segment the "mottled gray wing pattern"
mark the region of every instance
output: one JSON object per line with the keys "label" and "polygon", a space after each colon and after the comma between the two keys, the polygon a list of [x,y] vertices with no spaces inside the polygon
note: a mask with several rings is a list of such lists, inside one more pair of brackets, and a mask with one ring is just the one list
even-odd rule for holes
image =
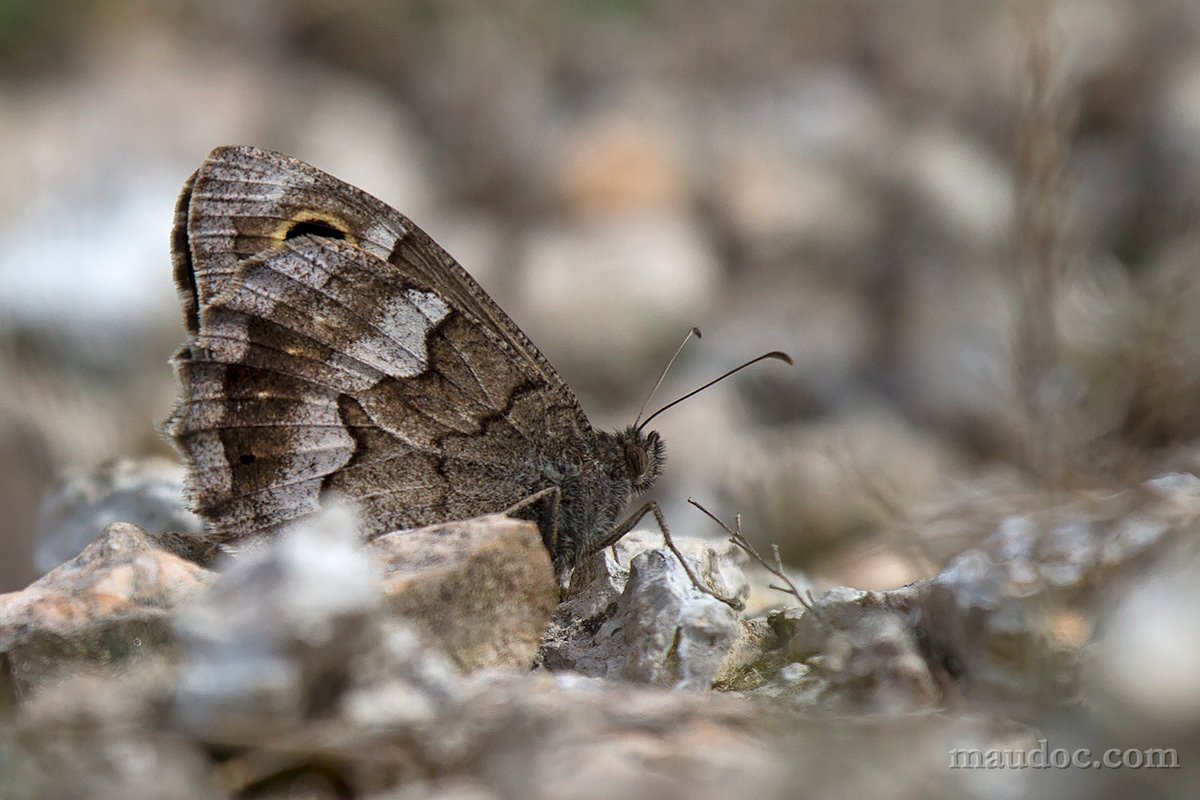
{"label": "mottled gray wing pattern", "polygon": [[249,147],[217,149],[183,190],[174,235],[175,270],[191,339],[175,358],[184,394],[166,427],[190,465],[192,502],[216,534],[237,538],[273,530],[316,509],[324,493],[334,491],[359,501],[369,534],[500,510],[526,497],[545,481],[538,469],[550,438],[586,450],[592,431],[574,395],[540,353],[459,265],[413,224],[381,202],[301,162]]}
{"label": "mottled gray wing pattern", "polygon": [[285,155],[248,146],[226,146],[215,149],[184,187],[177,206],[173,242],[174,269],[189,330],[196,333],[199,311],[235,277],[239,263],[280,245],[285,239],[306,233],[334,234],[440,292],[450,305],[477,320],[511,347],[511,358],[527,362],[532,370],[567,393],[571,391],[548,360],[466,270],[409,219],[380,200],[308,164]]}

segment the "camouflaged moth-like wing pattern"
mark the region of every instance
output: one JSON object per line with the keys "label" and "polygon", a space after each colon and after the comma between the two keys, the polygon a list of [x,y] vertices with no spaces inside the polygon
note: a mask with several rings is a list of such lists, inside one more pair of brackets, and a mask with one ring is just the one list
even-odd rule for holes
{"label": "camouflaged moth-like wing pattern", "polygon": [[632,492],[626,452],[632,435],[594,432],[572,391],[537,349],[459,264],[408,219],[371,196],[295,159],[249,147],[226,147],[215,150],[183,188],[173,234],[174,270],[190,339],[173,359],[183,387],[182,398],[165,427],[189,465],[191,501],[212,532],[227,542],[269,533],[316,510],[326,493],[335,492],[359,503],[368,535],[502,510],[551,485],[561,489],[561,513],[550,523],[564,529],[542,532],[551,550],[571,562],[613,524]]}

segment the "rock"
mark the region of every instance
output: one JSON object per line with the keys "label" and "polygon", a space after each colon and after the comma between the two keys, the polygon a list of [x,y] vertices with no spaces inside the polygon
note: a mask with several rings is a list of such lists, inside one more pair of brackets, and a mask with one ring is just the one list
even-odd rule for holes
{"label": "rock", "polygon": [[684,798],[770,797],[777,771],[767,735],[767,716],[761,708],[732,697],[671,692],[567,675],[536,674],[529,676],[483,676],[473,681],[470,700],[479,761],[475,768],[490,778],[491,786],[501,797],[565,797],[589,799],[633,797]]}
{"label": "rock", "polygon": [[896,130],[883,105],[859,74],[834,64],[793,76],[774,95],[741,97],[737,113],[722,116],[719,135],[727,142],[696,167],[711,173],[704,176],[715,212],[750,263],[781,265],[805,264],[805,271],[836,271],[840,282],[857,282],[880,267],[864,255],[864,248],[885,222],[879,210],[887,195],[877,189],[879,173],[891,163],[884,153]]}
{"label": "rock", "polygon": [[13,690],[21,696],[58,673],[122,661],[146,652],[172,639],[169,621],[175,609],[206,589],[217,577],[212,573],[161,548],[156,538],[130,523],[112,523],[80,555],[53,570],[24,590],[0,596],[0,667],[11,674]]}
{"label": "rock", "polygon": [[1117,569],[1153,554],[1164,540],[1190,528],[1200,516],[1200,477],[1190,473],[1170,473],[1144,482],[1140,488],[1135,507],[1116,519],[1097,554],[1102,569]]}
{"label": "rock", "polygon": [[[534,575],[557,590],[540,538],[527,523],[492,516],[436,531],[395,534],[364,549],[352,514],[336,507],[232,562],[210,590],[180,614],[173,630],[179,646],[166,658],[143,660],[121,674],[76,677],[10,710],[24,734],[10,748],[0,727],[0,769],[28,796],[176,797],[285,796],[303,789],[313,796],[450,798],[547,797],[616,798],[642,788],[654,795],[683,790],[698,798],[753,795],[774,776],[761,710],[736,698],[708,697],[570,676],[487,670],[466,678],[390,606],[409,591],[435,598],[431,585],[465,580],[498,607],[507,590],[500,577]],[[683,608],[659,625],[642,608],[630,613],[658,643],[671,623],[681,628],[680,664],[712,669]],[[633,599],[676,585],[679,576],[656,565],[662,550],[638,552],[627,580]],[[531,543],[542,556],[517,569],[516,547],[507,570],[480,571],[495,549],[514,541]],[[405,548],[417,551],[386,594],[375,563],[385,553],[399,563]],[[710,551],[688,542],[696,570],[712,579],[729,568]],[[710,679],[678,669],[665,677],[675,684],[704,686]],[[110,532],[87,549],[85,557],[114,538]],[[660,662],[643,657],[648,669],[666,673]]]}
{"label": "rock", "polygon": [[1105,615],[1104,633],[1088,655],[1085,674],[1087,691],[1111,726],[1128,729],[1136,724],[1135,730],[1157,729],[1164,741],[1186,731],[1196,732],[1200,716],[1200,635],[1195,624],[1200,608],[1200,564],[1193,555],[1190,562],[1160,573],[1136,586]]}
{"label": "rock", "polygon": [[334,507],[316,515],[268,546],[249,552],[233,562],[202,600],[181,614],[175,626],[183,651],[184,666],[175,696],[174,715],[181,726],[198,734],[235,738],[268,725],[281,726],[323,711],[334,699],[324,687],[347,684],[347,654],[360,650],[379,632],[371,625],[383,608],[383,594],[377,574],[358,540],[357,519],[346,507]]}
{"label": "rock", "polygon": [[593,220],[609,216],[637,216],[685,209],[689,200],[687,177],[680,148],[681,136],[669,124],[652,118],[653,109],[628,109],[618,113],[605,113],[584,117],[563,138],[554,177],[563,204],[571,215],[584,220]]}
{"label": "rock", "polygon": [[[23,695],[61,669],[121,660],[180,638],[189,658],[179,697],[183,718],[199,705],[207,714],[227,714],[229,718],[193,720],[197,725],[233,729],[242,718],[258,723],[264,713],[290,719],[309,712],[306,699],[315,685],[343,673],[342,654],[357,637],[367,636],[394,644],[405,636],[389,618],[411,620],[462,668],[528,668],[559,594],[549,559],[534,525],[499,516],[384,536],[363,547],[352,514],[336,510],[310,521],[285,538],[240,549],[221,578],[193,562],[213,560],[217,549],[201,535],[148,533],[130,524],[113,524],[78,557],[49,573],[24,591],[0,596],[0,649],[3,698]],[[215,587],[171,629],[174,610],[215,583]],[[381,708],[395,706],[397,693],[390,690]]]}
{"label": "rock", "polygon": [[729,649],[738,635],[737,614],[730,606],[696,589],[672,553],[665,550],[652,550],[636,556],[631,563],[629,580],[618,607],[627,651],[620,675],[631,681],[694,691],[704,691],[710,688]]}
{"label": "rock", "polygon": [[894,162],[911,197],[910,202],[918,214],[927,215],[929,224],[949,237],[959,237],[974,247],[995,246],[1012,232],[1015,192],[1012,176],[1007,167],[986,144],[946,126],[933,125],[913,132],[900,144],[899,158]]}
{"label": "rock", "polygon": [[[969,256],[946,243],[948,252],[933,251],[908,265],[901,296],[893,300],[904,307],[903,319],[886,332],[890,395],[904,417],[922,421],[925,426],[979,453],[1003,453],[1011,451],[1016,434],[1009,423],[1017,394],[1012,364],[1016,323],[1010,310],[1013,289],[1000,261],[969,251]],[[961,269],[963,263],[973,264],[972,269]]]}
{"label": "rock", "polygon": [[783,651],[779,649],[780,638],[778,632],[771,626],[766,617],[753,617],[740,619],[738,635],[728,652],[714,680],[713,689],[720,691],[741,691],[761,686],[768,678],[788,666],[781,656]]}
{"label": "rock", "polygon": [[422,748],[426,757],[433,757],[434,751],[457,752],[460,742],[456,732],[443,730],[438,726],[449,711],[461,707],[462,699],[461,677],[455,666],[440,650],[426,642],[412,626],[386,618],[376,629],[370,645],[348,653],[346,671],[348,679],[343,693],[337,702],[337,716],[350,727],[379,731],[406,730],[418,734],[427,742]]}
{"label": "rock", "polygon": [[[381,777],[372,771],[381,750],[391,758],[430,765],[450,763],[461,756],[462,733],[448,722],[459,712],[461,679],[453,664],[389,609],[375,563],[359,541],[356,519],[346,508],[334,507],[300,525],[274,543],[235,562],[206,596],[182,614],[177,624],[182,651],[177,673],[163,702],[170,712],[161,724],[184,736],[235,752],[248,748],[240,768],[228,770],[246,785],[269,779],[277,768],[282,786],[289,785],[291,770],[324,780],[324,772],[316,766],[323,758],[346,767],[370,788],[379,788]],[[276,754],[259,756],[256,747],[279,742],[292,742]],[[407,744],[392,746],[382,741],[393,736]]]}
{"label": "rock", "polygon": [[[724,319],[705,327],[706,371],[721,363],[735,364],[753,354],[782,346],[794,360],[794,369],[765,369],[744,374],[735,384],[741,398],[731,439],[738,441],[745,437],[747,413],[764,423],[777,424],[846,414],[849,400],[865,395],[864,375],[870,370],[882,322],[878,310],[853,289],[803,271],[772,272],[737,284],[721,297]],[[864,417],[862,407],[849,409],[855,416]],[[877,429],[880,425],[875,420],[863,420]],[[703,373],[693,367],[693,380]],[[744,323],[753,318],[754,326]]]}
{"label": "rock", "polygon": [[[429,649],[408,650],[385,671],[356,671],[371,655],[385,652],[365,636],[343,651],[348,671],[366,681],[357,689],[344,690],[336,681],[312,686],[308,706],[326,711],[290,720],[265,715],[256,728],[196,727],[168,710],[183,666],[165,661],[126,676],[76,679],[20,708],[21,741],[10,751],[0,746],[0,768],[15,797],[240,797],[310,796],[445,798],[539,797],[617,798],[633,796],[711,798],[765,795],[777,775],[767,716],[756,705],[731,697],[710,697],[569,676],[486,672],[464,679],[452,673],[430,679]],[[361,689],[380,698],[403,680],[410,680],[406,713],[383,720],[350,715],[347,699]],[[225,697],[193,694],[192,701],[216,700],[220,717],[226,713]]]}
{"label": "rock", "polygon": [[1200,152],[1197,135],[1200,130],[1200,61],[1193,56],[1164,74],[1163,85],[1152,106],[1152,112],[1155,116],[1154,125],[1161,138],[1152,139],[1156,146],[1152,154],[1152,166],[1160,170],[1170,170],[1171,180],[1164,182],[1164,189],[1168,191],[1169,209],[1184,208],[1200,183],[1200,171],[1196,159]]}
{"label": "rock", "polygon": [[943,698],[932,667],[923,656],[919,639],[906,616],[891,609],[877,608],[861,615],[856,621],[828,641],[820,659],[809,660],[829,682],[826,708],[841,708],[859,713],[902,713],[935,707]]}
{"label": "rock", "polygon": [[123,459],[107,463],[94,470],[77,470],[66,475],[46,493],[42,501],[37,520],[35,561],[38,569],[45,572],[78,555],[106,525],[116,522],[131,523],[149,531],[200,532],[201,521],[186,507],[182,498],[184,470],[180,465],[162,458],[150,458],[143,460]]}
{"label": "rock", "polygon": [[[738,615],[731,607],[694,587],[671,551],[654,547],[659,536],[635,531],[605,553],[596,554],[572,581],[573,596],[559,606],[543,638],[537,663],[550,670],[571,670],[590,676],[615,678],[700,692],[711,687],[730,648],[739,635]],[[732,549],[719,551],[701,539],[675,539],[699,579],[724,596],[744,600],[749,590]]]}
{"label": "rock", "polygon": [[542,633],[559,600],[559,591],[547,552],[535,524],[500,514],[388,534],[369,542],[370,553],[385,575],[383,586],[392,612],[416,625],[431,640],[439,644],[460,668],[469,671],[486,667],[525,670],[531,665]]}
{"label": "rock", "polygon": [[413,781],[399,790],[381,795],[373,796],[371,800],[500,800],[500,796],[490,790],[483,784],[477,781],[466,779]]}
{"label": "rock", "polygon": [[[1048,508],[1005,517],[979,545],[958,555],[936,577],[882,593],[839,586],[815,600],[815,613],[793,607],[772,613],[766,618],[773,637],[751,620],[721,675],[721,687],[788,699],[793,703],[871,712],[909,710],[938,706],[948,696],[962,694],[977,700],[1063,702],[1079,690],[1079,653],[1091,636],[1097,591],[1128,575],[1139,576],[1139,569],[1193,532],[1200,515],[1200,477],[1173,473],[1154,479],[1133,490],[1098,496],[1081,495]],[[1130,676],[1144,674],[1117,662],[1110,654],[1112,675],[1124,667]]]}
{"label": "rock", "polygon": [[[1089,640],[1099,591],[1109,591],[1125,576],[1137,578],[1145,565],[1192,531],[1200,514],[1200,479],[1192,475],[1168,475],[1149,481],[1136,489],[1097,497],[1084,496],[1048,509],[1013,515],[1003,520],[980,545],[957,556],[940,574],[921,585],[917,622],[932,661],[943,663],[958,683],[975,695],[1009,699],[1034,695],[1063,697],[1076,691],[1079,647]],[[1063,630],[1064,621],[1077,631]]]}
{"label": "rock", "polygon": [[[765,622],[774,637],[759,627],[742,648],[736,670],[726,674],[731,687],[756,695],[787,699],[792,705],[861,713],[898,713],[932,707],[942,699],[932,669],[923,657],[920,638],[913,626],[911,612],[917,590],[911,587],[889,592],[876,592],[839,587],[822,594],[814,603],[816,613],[794,607],[772,613]],[[756,659],[752,649],[754,645],[763,648]]]}
{"label": "rock", "polygon": [[[747,252],[745,256],[753,264],[779,264],[806,255],[816,265],[849,261],[876,234],[880,223],[876,207],[878,203],[858,177],[820,157],[796,157],[781,151],[776,142],[752,141],[746,143],[755,149],[739,149],[726,160],[718,180],[717,209]],[[854,270],[866,271],[862,265],[848,269],[854,276]]]}
{"label": "rock", "polygon": [[174,671],[164,663],[146,659],[119,678],[97,674],[75,676],[56,685],[53,691],[39,692],[22,705],[18,719],[22,734],[10,751],[0,745],[0,774],[4,775],[6,798],[78,797],[138,800],[218,800],[229,797],[200,742],[176,735],[163,735],[161,707]]}
{"label": "rock", "polygon": [[849,713],[899,713],[934,708],[960,693],[976,698],[1044,697],[1048,702],[1070,696],[1073,672],[1073,654],[1046,635],[1046,597],[1008,594],[1003,567],[979,551],[973,551],[935,578],[883,593],[838,587],[816,599],[814,612],[792,608],[770,614],[767,621],[776,638],[760,635],[743,650],[728,681],[732,689],[783,699],[801,708],[817,706]]}

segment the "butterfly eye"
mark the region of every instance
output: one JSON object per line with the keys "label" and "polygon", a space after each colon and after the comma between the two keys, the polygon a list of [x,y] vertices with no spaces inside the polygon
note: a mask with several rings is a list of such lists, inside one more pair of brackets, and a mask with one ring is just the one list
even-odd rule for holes
{"label": "butterfly eye", "polygon": [[346,238],[345,232],[334,226],[322,220],[307,220],[298,222],[288,229],[284,236],[285,241],[306,235],[331,239],[342,240]]}
{"label": "butterfly eye", "polygon": [[648,460],[645,450],[640,446],[635,445],[627,448],[627,460],[631,473],[636,476],[641,476],[647,468]]}

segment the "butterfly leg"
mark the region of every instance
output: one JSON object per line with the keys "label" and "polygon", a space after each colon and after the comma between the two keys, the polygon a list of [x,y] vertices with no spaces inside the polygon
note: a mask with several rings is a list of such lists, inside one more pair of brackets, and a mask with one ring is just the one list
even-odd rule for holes
{"label": "butterfly leg", "polygon": [[555,553],[557,547],[559,512],[561,497],[561,489],[555,485],[541,490],[519,501],[504,511],[504,515],[517,516],[524,512],[536,507],[534,520],[538,522],[542,535],[544,543],[550,553]]}
{"label": "butterfly leg", "polygon": [[652,514],[664,535],[670,537],[669,529],[664,516],[657,502],[649,501],[632,514],[621,524],[603,536],[593,547],[593,552],[599,552],[615,544],[622,538],[636,527],[639,522],[648,514]]}

